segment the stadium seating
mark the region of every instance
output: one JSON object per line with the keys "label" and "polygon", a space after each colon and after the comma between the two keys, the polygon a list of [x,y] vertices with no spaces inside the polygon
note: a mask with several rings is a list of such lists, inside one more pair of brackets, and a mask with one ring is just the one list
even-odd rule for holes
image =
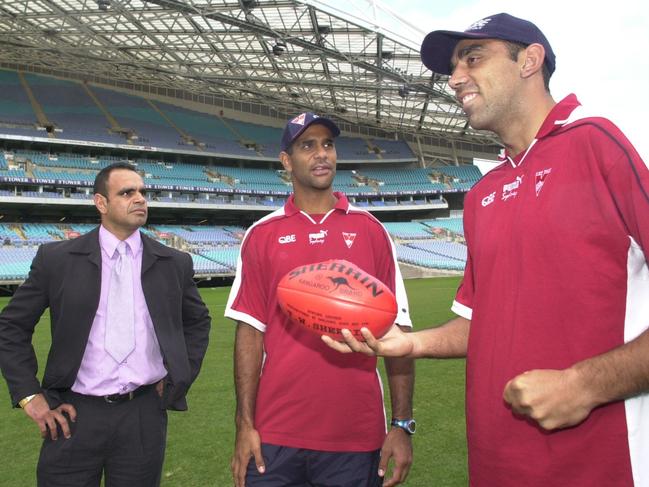
{"label": "stadium seating", "polygon": [[126,129],[132,133],[131,142],[136,145],[153,146],[164,148],[178,149],[181,139],[180,133],[158,112],[143,98],[93,86],[92,91],[103,105],[115,119],[122,128]]}
{"label": "stadium seating", "polygon": [[236,270],[237,261],[240,250],[239,246],[233,246],[231,247],[227,247],[200,251],[200,255],[220,264],[226,267],[232,271]]}
{"label": "stadium seating", "polygon": [[201,150],[223,154],[228,154],[238,156],[257,156],[256,151],[248,149],[241,145],[237,139],[237,135],[217,116],[194,111],[168,104],[157,102],[155,104],[164,115],[177,127],[189,137],[201,144],[197,146],[185,145],[185,149]]}
{"label": "stadium seating", "polygon": [[44,224],[26,223],[22,225],[22,230],[28,244],[39,244],[52,241],[64,239],[65,236],[61,229],[52,224]]}
{"label": "stadium seating", "polygon": [[106,117],[84,89],[80,83],[43,76],[25,74],[25,78],[33,93],[35,98],[50,122],[54,124],[62,132],[55,132],[56,137],[61,139],[86,140],[115,144],[125,144],[126,140],[123,136],[110,131],[111,126]]}
{"label": "stadium seating", "polygon": [[466,245],[455,243],[436,240],[428,240],[424,241],[420,241],[408,244],[410,247],[423,250],[431,253],[465,262],[467,259],[467,249]]}
{"label": "stadium seating", "polygon": [[446,184],[453,189],[460,191],[467,191],[483,176],[477,166],[469,165],[462,165],[460,166],[446,166],[430,168],[431,175],[434,179],[438,179],[442,183]]}
{"label": "stadium seating", "polygon": [[397,260],[410,264],[422,267],[439,269],[460,271],[464,269],[466,263],[455,259],[435,254],[427,251],[401,244],[396,244]]}
{"label": "stadium seating", "polygon": [[[54,124],[54,131],[51,135],[58,139],[68,139],[100,143],[152,147],[167,151],[219,154],[231,158],[256,159],[260,158],[273,159],[277,157],[282,129],[229,119],[126,93],[89,84],[28,73],[23,75],[34,96],[35,101],[49,121]],[[3,94],[0,104],[0,132],[9,136],[20,135],[47,137],[44,127],[38,127],[37,118],[31,103],[16,71],[0,70],[0,88]],[[417,158],[406,142],[386,139],[365,139],[342,135],[336,139],[338,161],[370,162],[375,161],[416,162]],[[434,169],[440,180],[422,178],[414,172],[405,178],[418,178],[400,191],[404,192],[465,191],[481,177],[475,166],[446,166]],[[403,181],[393,175],[380,174],[375,177],[386,186],[382,192],[387,193],[399,192]],[[247,189],[262,190],[258,186]]]}
{"label": "stadium seating", "polygon": [[394,238],[407,240],[412,239],[426,239],[431,238],[431,233],[427,231],[426,227],[416,222],[386,222],[384,225],[390,235]]}
{"label": "stadium seating", "polygon": [[192,260],[193,262],[195,275],[231,275],[233,270],[232,267],[224,265],[201,255],[191,254]]}
{"label": "stadium seating", "polygon": [[3,244],[8,245],[10,244],[13,245],[19,244],[23,242],[23,238],[15,231],[16,226],[3,223],[0,223],[0,240]]}
{"label": "stadium seating", "polygon": [[462,218],[449,218],[445,219],[426,220],[421,222],[422,224],[427,226],[432,229],[444,229],[449,231],[460,235],[464,235],[463,224]]}
{"label": "stadium seating", "polygon": [[36,248],[2,246],[0,249],[0,280],[9,281],[24,280],[28,274],[32,261],[36,254]]}
{"label": "stadium seating", "polygon": [[[90,188],[99,169],[118,161],[130,162],[141,173],[148,188],[152,190],[150,198],[163,203],[184,203],[254,205],[274,207],[279,206],[274,196],[279,196],[283,202],[293,189],[281,169],[181,163],[171,163],[153,159],[138,159],[129,161],[122,157],[102,155],[98,157],[71,153],[53,153],[15,149],[15,153],[3,152],[0,161],[0,181],[39,184],[70,186],[78,188],[67,192],[72,199],[83,199],[87,197],[75,194],[82,188]],[[356,170],[338,170],[334,182],[334,189],[357,199],[356,204],[377,207],[432,204],[447,208],[446,202],[439,195],[449,191],[466,190],[475,183],[455,181],[454,176],[444,175],[435,168],[411,168],[405,169],[383,168],[377,169],[364,168]],[[475,168],[458,167],[458,174],[476,179]],[[21,193],[9,185],[0,188],[15,194]],[[446,178],[444,183],[430,181],[433,176]],[[156,190],[170,192],[155,195]],[[254,195],[268,195],[264,199]],[[27,172],[23,167],[31,168]],[[434,200],[439,199],[438,205]]]}
{"label": "stadium seating", "polygon": [[381,139],[373,139],[368,142],[378,149],[382,159],[386,160],[416,161],[416,158],[412,151],[406,142]]}
{"label": "stadium seating", "polygon": [[[386,222],[385,227],[396,242],[397,257],[400,262],[427,268],[459,271],[463,269],[467,258],[466,247],[462,242],[462,218],[403,222]],[[203,276],[233,275],[236,269],[238,254],[246,229],[238,226],[164,225],[143,226],[142,231],[150,237],[167,244],[179,245],[192,255],[196,274]],[[73,238],[96,228],[96,224],[0,223],[0,281],[12,281],[24,279],[29,269],[29,265],[35,254],[36,246],[43,243]],[[455,241],[449,241],[449,235],[436,236],[434,230],[452,228]]]}
{"label": "stadium seating", "polygon": [[36,130],[37,120],[26,92],[20,82],[17,72],[13,71],[0,70],[0,92],[2,95],[0,98],[0,133],[11,135],[36,136],[43,136],[44,132]]}
{"label": "stadium seating", "polygon": [[280,152],[280,141],[282,134],[282,129],[279,128],[267,127],[251,123],[237,121],[228,119],[223,120],[236,134],[240,136],[240,140],[253,142],[257,144],[258,148],[258,152],[266,156],[276,158]]}
{"label": "stadium seating", "polygon": [[432,181],[430,177],[431,169],[427,168],[408,168],[407,170],[390,168],[382,169],[373,169],[361,168],[356,175],[357,179],[376,185],[379,193],[388,194],[413,193],[430,193],[448,191],[450,186]]}

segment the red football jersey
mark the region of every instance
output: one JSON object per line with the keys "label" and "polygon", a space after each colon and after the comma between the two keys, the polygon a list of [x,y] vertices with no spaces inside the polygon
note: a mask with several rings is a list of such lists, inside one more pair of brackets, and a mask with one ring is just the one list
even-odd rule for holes
{"label": "red football jersey", "polygon": [[564,369],[584,359],[601,354],[638,336],[649,324],[649,274],[643,250],[649,249],[649,170],[626,138],[610,121],[602,118],[586,117],[573,94],[554,107],[528,150],[491,171],[468,193],[465,204],[464,226],[469,256],[465,274],[452,309],[471,321],[467,363],[467,427],[471,484],[490,486],[613,486],[649,485],[649,399],[646,395],[596,408],[581,425],[548,433],[528,421],[514,416],[502,399],[505,384],[516,375],[531,369]]}
{"label": "red football jersey", "polygon": [[370,451],[380,448],[386,433],[386,425],[381,381],[376,368],[376,359],[358,354],[343,355],[327,347],[317,335],[291,323],[277,303],[276,288],[281,278],[295,267],[332,259],[346,259],[385,283],[395,294],[399,308],[396,323],[411,327],[405,290],[396,260],[395,249],[387,233],[379,221],[366,211],[353,208],[342,193],[335,193],[338,201],[334,209],[324,215],[312,216],[300,211],[295,205],[292,195],[284,207],[266,216],[249,228],[243,240],[235,279],[224,316],[250,324],[264,333],[264,362],[257,396],[255,425],[260,433],[262,442],[291,447],[327,451]]}

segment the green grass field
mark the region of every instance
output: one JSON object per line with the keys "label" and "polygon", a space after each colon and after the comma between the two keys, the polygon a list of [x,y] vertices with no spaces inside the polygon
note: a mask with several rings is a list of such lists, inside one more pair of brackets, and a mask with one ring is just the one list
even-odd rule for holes
{"label": "green grass field", "polygon": [[[211,341],[201,374],[189,393],[189,411],[184,413],[170,412],[167,452],[162,485],[166,487],[223,487],[232,485],[229,464],[234,438],[234,397],[232,363],[234,324],[222,316],[229,288],[200,289],[213,318]],[[421,360],[417,362],[414,408],[419,430],[414,438],[414,462],[406,486],[467,486],[464,410],[464,360]],[[11,408],[6,386],[3,380],[0,389],[0,484],[4,487],[29,487],[35,485],[35,468],[41,441],[37,428],[22,412]],[[454,316],[449,309],[460,278],[437,278],[405,281],[415,328],[440,324]],[[44,363],[49,344],[49,316],[45,315],[36,329],[34,343],[40,363]],[[8,298],[0,298],[0,307],[4,307]],[[386,398],[387,410],[389,415],[389,398]]]}

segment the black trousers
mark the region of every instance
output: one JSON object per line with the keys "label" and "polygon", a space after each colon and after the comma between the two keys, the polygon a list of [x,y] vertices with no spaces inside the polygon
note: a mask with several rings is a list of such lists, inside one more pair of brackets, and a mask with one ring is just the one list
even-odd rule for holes
{"label": "black trousers", "polygon": [[154,388],[148,388],[146,392],[130,400],[117,403],[108,403],[102,398],[80,395],[71,391],[63,393],[63,400],[76,408],[77,414],[76,422],[70,422],[72,438],[65,439],[59,429],[59,437],[55,442],[48,437],[43,441],[37,471],[38,487],[99,487],[103,474],[105,487],[159,487],[166,443],[167,413],[162,406],[162,400]]}

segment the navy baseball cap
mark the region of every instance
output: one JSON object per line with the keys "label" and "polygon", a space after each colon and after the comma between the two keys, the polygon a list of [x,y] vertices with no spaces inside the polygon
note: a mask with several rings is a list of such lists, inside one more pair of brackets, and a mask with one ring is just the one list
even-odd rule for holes
{"label": "navy baseball cap", "polygon": [[433,31],[426,36],[421,47],[421,58],[424,65],[434,72],[451,75],[451,57],[458,42],[463,39],[497,39],[529,45],[535,43],[541,44],[545,50],[545,58],[544,62],[551,75],[555,69],[555,55],[546,37],[536,25],[526,20],[515,17],[506,13],[500,13],[483,18],[475,22],[462,32],[452,31]]}
{"label": "navy baseball cap", "polygon": [[297,138],[310,126],[314,124],[321,124],[327,127],[332,133],[335,138],[341,133],[339,129],[334,122],[311,112],[306,112],[298,115],[287,122],[281,140],[281,151],[286,152],[295,140]]}

